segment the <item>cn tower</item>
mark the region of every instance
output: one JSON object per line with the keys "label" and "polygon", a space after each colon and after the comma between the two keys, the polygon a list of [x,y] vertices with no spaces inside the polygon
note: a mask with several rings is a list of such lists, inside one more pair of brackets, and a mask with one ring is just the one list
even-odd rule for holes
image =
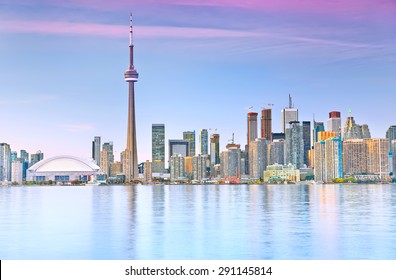
{"label": "cn tower", "polygon": [[138,79],[138,73],[134,67],[133,58],[133,41],[132,18],[132,14],[130,14],[130,42],[129,46],[130,54],[130,60],[129,65],[124,75],[125,76],[125,80],[129,85],[128,117],[127,138],[126,150],[125,150],[123,163],[125,163],[123,167],[127,182],[132,180],[138,178],[137,146],[136,135],[135,103],[134,92],[134,84]]}

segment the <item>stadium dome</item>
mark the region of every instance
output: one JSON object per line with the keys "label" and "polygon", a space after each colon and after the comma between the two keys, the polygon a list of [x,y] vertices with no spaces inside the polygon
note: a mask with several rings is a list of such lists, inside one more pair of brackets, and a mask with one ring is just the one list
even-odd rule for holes
{"label": "stadium dome", "polygon": [[100,170],[100,167],[92,160],[80,158],[72,156],[57,156],[51,158],[45,159],[35,164],[28,169],[27,176],[27,181],[45,181],[64,182],[68,182],[76,180],[84,181],[88,181],[92,176],[96,177]]}

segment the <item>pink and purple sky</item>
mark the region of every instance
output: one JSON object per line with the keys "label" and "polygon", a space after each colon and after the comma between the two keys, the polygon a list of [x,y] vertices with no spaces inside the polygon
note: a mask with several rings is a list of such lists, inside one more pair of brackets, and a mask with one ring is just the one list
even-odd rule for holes
{"label": "pink and purple sky", "polygon": [[388,127],[395,124],[396,74],[396,2],[391,0],[317,1],[313,0],[243,1],[144,0],[126,1],[71,0],[67,1],[47,0],[0,0],[0,142],[10,143],[12,150],[26,149],[31,154],[41,149],[47,157],[63,154],[90,157],[93,136],[102,136],[102,142],[113,141],[117,159],[126,145],[127,85],[122,77],[128,63],[129,25],[129,12],[134,14],[135,66],[141,76],[136,86],[136,110],[138,138],[139,161],[151,160],[151,124],[164,123],[166,127],[166,139],[182,138],[182,132],[187,130],[216,129],[220,133],[222,151],[234,132],[236,142],[246,145],[246,114],[251,105],[255,112],[273,102],[273,131],[280,131],[280,110],[288,104],[288,93],[292,95],[301,120],[311,120],[314,113],[317,121],[327,121],[329,111],[340,110],[344,121],[350,107],[358,124],[368,123],[373,137],[384,137]]}

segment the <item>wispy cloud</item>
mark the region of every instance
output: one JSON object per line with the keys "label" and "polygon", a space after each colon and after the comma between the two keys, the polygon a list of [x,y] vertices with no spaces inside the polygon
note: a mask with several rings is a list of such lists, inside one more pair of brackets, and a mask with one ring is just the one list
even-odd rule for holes
{"label": "wispy cloud", "polygon": [[43,102],[56,100],[59,97],[55,95],[40,95],[38,96],[34,96],[27,98],[15,98],[17,97],[12,98],[8,98],[0,99],[0,105],[20,105],[37,103],[41,103]]}
{"label": "wispy cloud", "polygon": [[95,128],[93,125],[89,124],[67,124],[60,126],[65,129],[69,132],[75,133],[91,131],[95,130]]}

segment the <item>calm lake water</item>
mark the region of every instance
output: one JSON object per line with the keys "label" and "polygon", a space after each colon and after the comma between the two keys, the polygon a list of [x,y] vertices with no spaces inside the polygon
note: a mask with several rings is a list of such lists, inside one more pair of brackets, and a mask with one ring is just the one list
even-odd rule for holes
{"label": "calm lake water", "polygon": [[290,260],[321,259],[396,259],[396,185],[273,185],[265,186],[253,185],[211,186],[173,185],[169,186],[146,186],[22,187],[0,187],[0,259],[188,259],[286,259]]}

